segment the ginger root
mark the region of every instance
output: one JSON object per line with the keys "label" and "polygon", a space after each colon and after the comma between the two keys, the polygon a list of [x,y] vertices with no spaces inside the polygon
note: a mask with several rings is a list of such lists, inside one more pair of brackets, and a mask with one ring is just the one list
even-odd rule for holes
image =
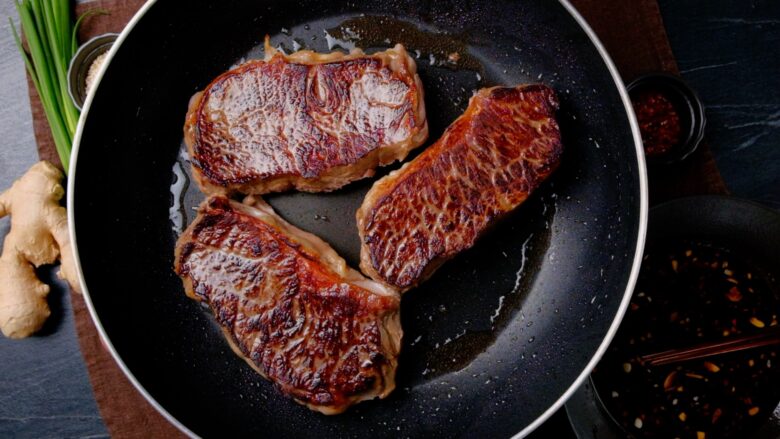
{"label": "ginger root", "polygon": [[63,177],[63,173],[49,162],[41,161],[34,165],[7,190],[0,195],[0,218],[11,214],[11,228],[5,239],[0,260],[0,329],[8,338],[21,338],[29,336],[41,328],[50,313],[46,298],[51,288],[36,277],[34,267],[54,263],[60,256],[61,266],[58,276],[66,280],[75,291],[80,291],[71,249],[65,208],[58,203],[65,193],[60,183]]}

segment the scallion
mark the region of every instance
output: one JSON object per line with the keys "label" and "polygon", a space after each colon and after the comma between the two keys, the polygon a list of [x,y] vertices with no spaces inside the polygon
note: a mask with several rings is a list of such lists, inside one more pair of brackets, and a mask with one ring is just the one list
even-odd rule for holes
{"label": "scallion", "polygon": [[82,18],[97,11],[90,11],[80,17],[75,26],[72,20],[69,0],[14,0],[20,18],[22,31],[26,38],[29,51],[26,51],[12,21],[9,17],[15,40],[40,99],[55,142],[56,149],[64,169],[68,172],[72,142],[79,116],[79,112],[68,95],[68,66],[77,48],[76,39],[76,29]]}

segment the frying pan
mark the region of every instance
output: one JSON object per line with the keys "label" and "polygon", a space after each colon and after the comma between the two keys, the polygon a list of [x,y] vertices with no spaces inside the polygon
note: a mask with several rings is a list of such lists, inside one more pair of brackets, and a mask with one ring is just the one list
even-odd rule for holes
{"label": "frying pan", "polygon": [[[69,190],[70,223],[88,306],[101,334],[128,377],[162,414],[188,434],[206,436],[444,436],[495,437],[526,435],[552,414],[586,377],[616,331],[635,281],[645,234],[647,190],[640,140],[621,79],[593,34],[570,5],[543,0],[518,2],[416,1],[231,1],[147,2],[113,47],[96,92],[88,98],[76,138]],[[274,46],[290,50],[298,45],[320,51],[358,45],[371,52],[401,41],[416,57],[425,91],[432,143],[464,109],[473,90],[489,85],[543,82],[557,89],[562,104],[559,116],[565,149],[561,168],[528,201],[469,250],[442,267],[427,283],[404,296],[401,311],[404,336],[396,389],[388,399],[362,403],[342,415],[328,417],[314,413],[281,395],[232,352],[208,310],[186,298],[172,265],[177,230],[188,220],[202,197],[187,177],[188,166],[181,154],[182,127],[189,97],[235,63],[262,55],[262,38],[268,33]],[[279,214],[294,224],[327,240],[354,267],[358,266],[359,246],[354,214],[374,179],[367,179],[330,194],[288,193],[266,197]]]}

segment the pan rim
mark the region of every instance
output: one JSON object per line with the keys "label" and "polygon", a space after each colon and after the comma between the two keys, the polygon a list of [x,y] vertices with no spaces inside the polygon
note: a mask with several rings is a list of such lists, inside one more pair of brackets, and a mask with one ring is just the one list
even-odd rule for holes
{"label": "pan rim", "polygon": [[589,38],[601,57],[613,79],[624,105],[634,139],[638,168],[640,191],[640,214],[637,241],[632,267],[623,297],[611,325],[597,350],[580,374],[563,394],[544,412],[537,419],[513,436],[513,438],[523,438],[532,432],[559,410],[585,381],[603,356],[614,337],[627,310],[638,276],[641,265],[647,231],[649,202],[647,171],[641,134],[626,87],[614,63],[598,37],[587,22],[568,0],[559,0],[560,4],[566,9]]}
{"label": "pan rim", "polygon": [[70,175],[68,176],[67,193],[67,210],[69,234],[72,252],[78,279],[89,314],[99,334],[101,341],[121,370],[135,388],[143,397],[149,403],[169,422],[190,438],[200,438],[196,434],[171,414],[147,391],[130,370],[118,353],[106,332],[97,314],[85,280],[79,256],[75,227],[74,200],[76,173],[80,146],[86,119],[90,110],[94,96],[111,61],[128,36],[149,9],[155,4],[158,0],[146,0],[139,10],[135,13],[118,37],[107,53],[105,62],[101,66],[96,76],[95,83],[95,88],[92,93],[89,93],[83,105],[74,136],[71,157]]}
{"label": "pan rim", "polygon": [[[583,370],[564,393],[549,407],[532,422],[512,437],[523,438],[536,429],[562,407],[565,403],[584,382],[603,355],[614,337],[626,311],[638,277],[647,230],[649,197],[646,165],[640,132],[625,85],[614,63],[595,33],[576,9],[570,4],[569,0],[558,0],[586,34],[596,49],[611,75],[623,103],[632,133],[636,152],[639,187],[639,219],[635,252],[631,270],[621,302],[610,326],[600,345]],[[104,345],[124,374],[135,388],[164,418],[189,437],[198,438],[199,436],[168,412],[141,384],[119,355],[107,334],[98,316],[86,283],[80,261],[76,236],[74,205],[75,184],[79,152],[85,124],[95,95],[102,79],[111,61],[133,29],[158,0],[147,0],[124,28],[107,54],[106,59],[96,75],[96,88],[85,100],[74,137],[71,158],[71,173],[68,177],[67,187],[68,225],[73,257],[80,286],[90,316]]]}

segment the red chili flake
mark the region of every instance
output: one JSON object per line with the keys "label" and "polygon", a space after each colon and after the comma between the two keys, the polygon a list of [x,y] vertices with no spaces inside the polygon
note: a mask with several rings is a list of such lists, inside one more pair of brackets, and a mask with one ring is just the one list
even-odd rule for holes
{"label": "red chili flake", "polygon": [[666,153],[680,142],[682,133],[680,117],[672,102],[663,93],[653,90],[641,90],[632,98],[632,102],[643,140],[645,152],[649,156],[658,156]]}

